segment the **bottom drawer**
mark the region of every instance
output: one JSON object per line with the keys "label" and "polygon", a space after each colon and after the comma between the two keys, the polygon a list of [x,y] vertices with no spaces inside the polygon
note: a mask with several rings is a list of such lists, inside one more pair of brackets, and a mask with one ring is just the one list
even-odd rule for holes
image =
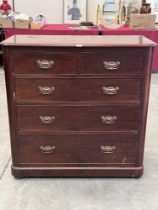
{"label": "bottom drawer", "polygon": [[73,166],[78,164],[82,165],[103,164],[136,164],[137,148],[137,144],[138,140],[137,135],[131,134],[117,134],[100,134],[86,135],[82,134],[78,135],[76,134],[66,135],[62,134],[46,135],[30,135],[32,134],[26,135],[22,134],[18,136],[19,147],[18,164],[36,164],[39,166],[45,164],[60,165]]}

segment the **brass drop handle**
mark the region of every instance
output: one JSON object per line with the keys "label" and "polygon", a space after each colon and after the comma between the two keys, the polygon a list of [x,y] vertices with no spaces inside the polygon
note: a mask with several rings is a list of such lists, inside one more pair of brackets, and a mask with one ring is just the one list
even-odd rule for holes
{"label": "brass drop handle", "polygon": [[52,68],[55,63],[54,61],[50,60],[37,60],[37,67],[43,70],[47,70]]}
{"label": "brass drop handle", "polygon": [[55,116],[39,116],[40,120],[41,123],[44,124],[51,124],[55,122]]}
{"label": "brass drop handle", "polygon": [[41,146],[40,149],[42,153],[47,154],[53,153],[55,149],[55,146],[51,146],[45,145],[46,146]]}
{"label": "brass drop handle", "polygon": [[109,71],[114,70],[115,70],[119,69],[120,65],[120,61],[103,61],[104,68]]}
{"label": "brass drop handle", "polygon": [[37,88],[39,89],[39,93],[43,95],[50,95],[54,93],[55,89],[55,87],[51,86],[53,87],[49,87],[45,86],[44,87],[40,86]]}
{"label": "brass drop handle", "polygon": [[115,87],[111,86],[107,87],[103,86],[105,87],[102,87],[103,93],[106,95],[114,95],[118,94],[119,88],[120,87]]}
{"label": "brass drop handle", "polygon": [[108,125],[110,125],[116,123],[117,117],[116,116],[112,116],[108,115],[109,116],[101,116],[102,123]]}
{"label": "brass drop handle", "polygon": [[115,146],[100,146],[100,149],[102,153],[106,154],[110,154],[114,153],[114,152],[116,148]]}

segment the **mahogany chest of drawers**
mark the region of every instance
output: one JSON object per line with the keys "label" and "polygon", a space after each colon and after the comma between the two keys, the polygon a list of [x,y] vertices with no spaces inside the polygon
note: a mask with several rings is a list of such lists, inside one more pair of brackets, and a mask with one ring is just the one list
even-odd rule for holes
{"label": "mahogany chest of drawers", "polygon": [[141,36],[33,36],[17,35],[7,39],[3,43],[5,71],[8,101],[12,158],[12,174],[16,177],[138,177],[142,175],[143,171],[143,156],[150,82],[152,53],[155,43]]}

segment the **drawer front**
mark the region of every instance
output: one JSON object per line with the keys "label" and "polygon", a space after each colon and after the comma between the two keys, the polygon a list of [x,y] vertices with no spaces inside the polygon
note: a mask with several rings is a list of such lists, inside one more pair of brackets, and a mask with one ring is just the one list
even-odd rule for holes
{"label": "drawer front", "polygon": [[109,79],[81,79],[74,78],[70,79],[15,79],[16,99],[17,103],[40,103],[63,102],[83,102],[81,103],[90,102],[94,102],[98,103],[100,102],[108,104],[109,103],[134,103],[141,103],[141,80],[137,79],[113,79],[115,78]]}
{"label": "drawer front", "polygon": [[42,163],[57,164],[62,163],[67,164],[88,164],[88,163],[92,164],[103,163],[108,164],[112,163],[117,164],[132,164],[136,163],[137,145],[137,136],[132,134],[119,134],[93,135],[35,135],[18,135],[19,143],[19,163],[35,163],[39,164]]}
{"label": "drawer front", "polygon": [[18,131],[27,132],[34,132],[32,131],[41,132],[54,132],[71,131],[124,131],[137,130],[140,125],[141,111],[139,108],[131,107],[128,108],[124,107],[109,107],[79,106],[17,106],[17,127]]}
{"label": "drawer front", "polygon": [[119,74],[127,75],[138,74],[142,74],[146,65],[147,60],[145,54],[145,49],[129,48],[131,49],[127,48],[121,49],[123,48],[118,48],[112,49],[114,48],[110,48],[103,51],[105,52],[99,53],[83,53],[80,58],[80,73],[83,74],[93,74],[97,75],[104,74],[102,75],[114,74],[112,75]]}
{"label": "drawer front", "polygon": [[76,55],[71,53],[57,53],[39,52],[13,52],[12,56],[13,72],[19,74],[76,74]]}

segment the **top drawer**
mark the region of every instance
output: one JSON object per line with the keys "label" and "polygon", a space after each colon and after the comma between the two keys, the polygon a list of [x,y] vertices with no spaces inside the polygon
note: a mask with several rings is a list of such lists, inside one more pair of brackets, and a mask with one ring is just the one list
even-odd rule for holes
{"label": "top drawer", "polygon": [[76,74],[76,55],[71,53],[62,53],[44,52],[30,52],[18,51],[12,53],[12,59],[13,69],[14,73],[21,74],[64,74],[62,75],[68,74],[73,75],[71,74]]}
{"label": "top drawer", "polygon": [[82,74],[86,74],[93,75],[93,74],[97,75],[103,74],[101,75],[116,74],[127,75],[138,74],[142,74],[144,70],[144,68],[147,64],[148,61],[146,56],[148,53],[146,48],[106,48],[106,49],[94,52],[86,52],[81,54],[80,59],[80,73]]}

